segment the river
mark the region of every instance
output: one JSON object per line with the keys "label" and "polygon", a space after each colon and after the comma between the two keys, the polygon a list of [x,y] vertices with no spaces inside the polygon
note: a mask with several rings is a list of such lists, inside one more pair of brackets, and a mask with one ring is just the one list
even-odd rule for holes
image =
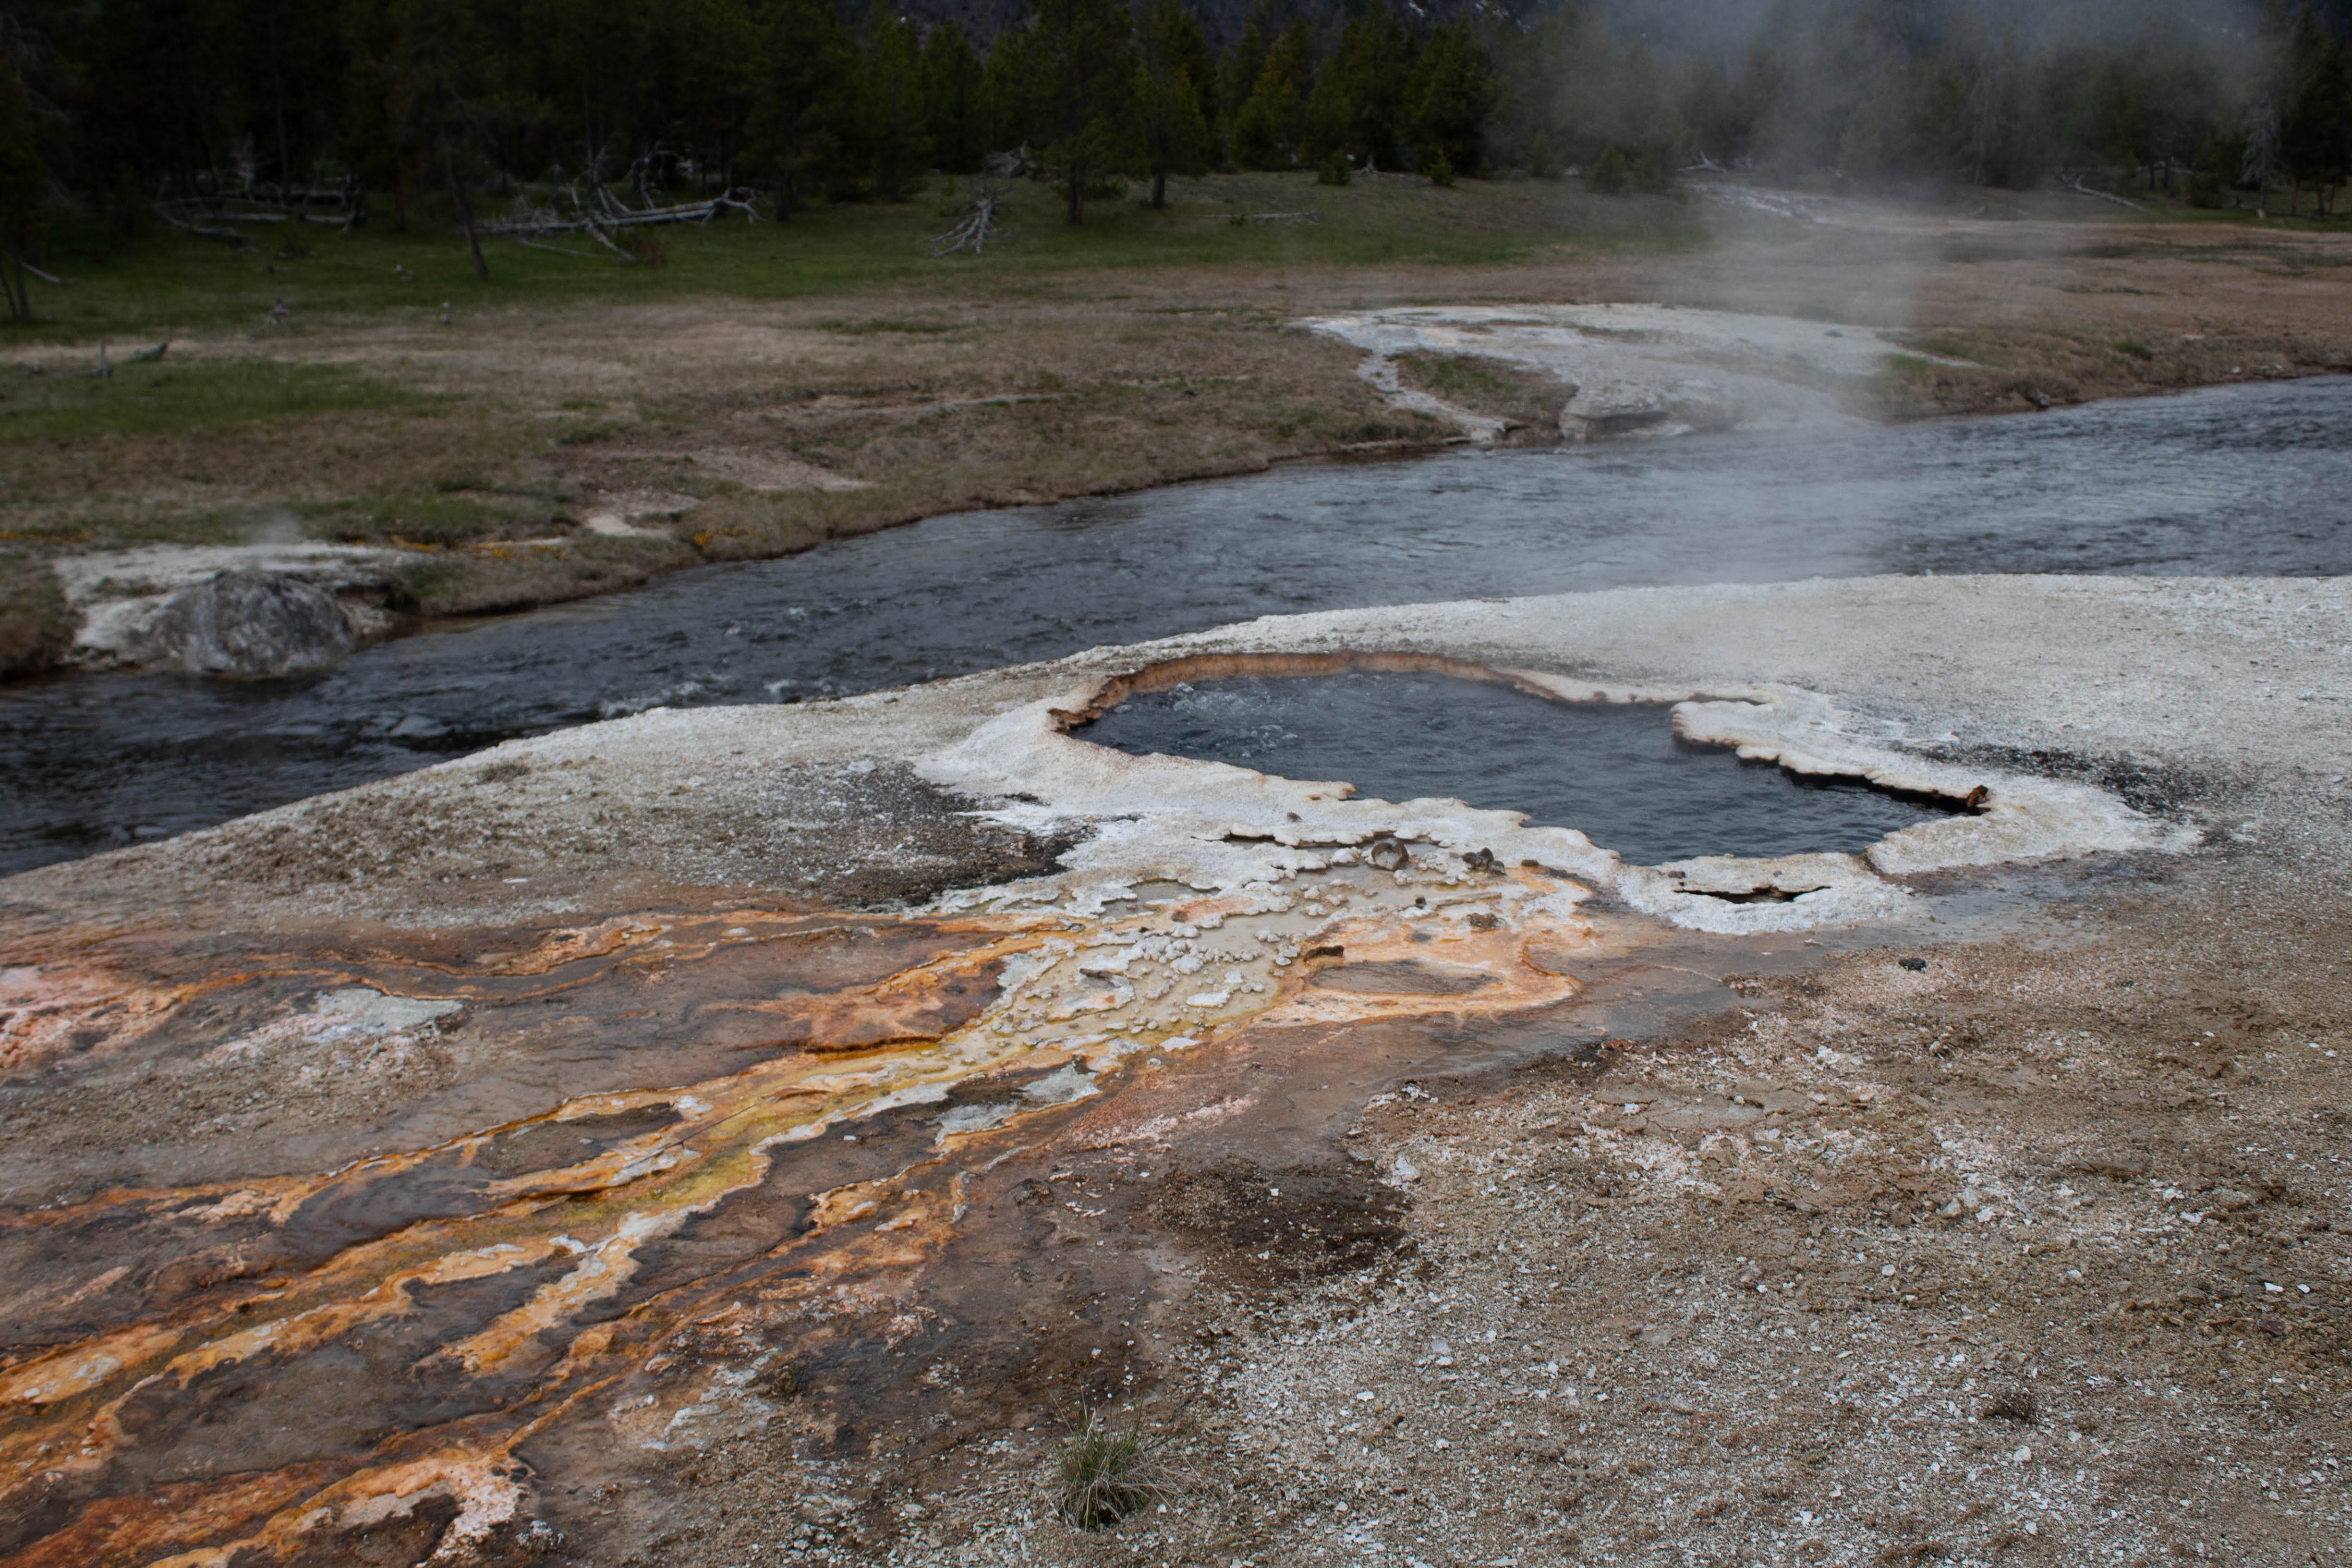
{"label": "river", "polygon": [[2042,572],[2175,575],[2336,575],[2352,569],[2352,377],[2230,386],[2017,416],[1818,431],[1752,431],[1669,441],[1495,452],[1464,450],[1407,461],[1311,464],[1129,496],[934,519],[776,561],[702,568],[582,604],[441,626],[374,647],[326,677],[243,685],[162,676],[65,675],[0,689],[0,873],[172,834],[414,768],[500,740],[662,705],[791,701],[893,686],[1280,613],[1627,586],[1875,574]]}

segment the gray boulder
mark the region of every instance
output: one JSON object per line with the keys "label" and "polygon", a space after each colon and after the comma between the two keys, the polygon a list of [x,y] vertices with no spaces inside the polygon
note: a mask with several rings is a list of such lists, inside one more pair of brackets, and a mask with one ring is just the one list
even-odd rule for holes
{"label": "gray boulder", "polygon": [[280,573],[236,569],[173,595],[151,626],[154,664],[192,674],[236,679],[259,679],[316,672],[334,668],[351,655],[356,639],[337,598],[322,587]]}
{"label": "gray boulder", "polygon": [[1579,388],[1559,416],[1561,434],[1570,440],[1601,440],[1640,436],[1661,436],[1729,429],[1738,422],[1738,412],[1727,402],[1720,389],[1709,382],[1688,380],[1661,384],[1613,380]]}

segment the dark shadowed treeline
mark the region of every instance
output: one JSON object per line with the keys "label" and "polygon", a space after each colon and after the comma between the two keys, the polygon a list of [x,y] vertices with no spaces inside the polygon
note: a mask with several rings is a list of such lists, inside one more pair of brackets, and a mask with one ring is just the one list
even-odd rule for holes
{"label": "dark shadowed treeline", "polygon": [[43,220],[67,209],[130,227],[223,192],[404,226],[417,211],[460,224],[523,193],[609,189],[635,201],[741,189],[783,217],[813,203],[907,198],[931,172],[974,173],[988,164],[1057,182],[1071,217],[1134,178],[1160,203],[1169,176],[1232,168],[1313,170],[1334,181],[1370,167],[1453,178],[1575,170],[1601,188],[1656,184],[1700,160],[1770,177],[2029,185],[2061,172],[2181,187],[2211,203],[2229,186],[2324,203],[2352,161],[2352,71],[2341,43],[2349,5],[2086,0],[1566,0],[1518,8],[1391,9],[1384,0],[1008,0],[851,10],[837,0],[0,0],[0,239],[16,258],[37,255]]}

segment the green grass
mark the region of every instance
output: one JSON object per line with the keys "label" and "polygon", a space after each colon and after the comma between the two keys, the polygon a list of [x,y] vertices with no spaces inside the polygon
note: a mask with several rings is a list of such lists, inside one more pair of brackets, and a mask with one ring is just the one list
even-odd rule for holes
{"label": "green grass", "polygon": [[1115,1425],[1089,1407],[1072,1418],[1060,1457],[1058,1510],[1065,1521],[1080,1530],[1094,1531],[1108,1527],[1151,1502],[1160,1490],[1149,1477],[1150,1447],[1142,1435],[1140,1412],[1133,1413],[1125,1425]]}
{"label": "green grass", "polygon": [[1525,426],[1556,431],[1560,411],[1572,389],[1554,376],[1497,362],[1447,355],[1417,353],[1398,356],[1398,368],[1405,384],[1474,413],[1509,420]]}
{"label": "green grass", "polygon": [[[395,233],[382,202],[365,227],[347,232],[313,225],[289,247],[292,225],[256,226],[246,251],[167,230],[130,240],[93,225],[58,225],[43,263],[68,285],[33,284],[36,321],[0,325],[0,353],[11,345],[227,330],[299,337],[309,321],[333,315],[436,321],[446,300],[460,330],[468,312],[565,302],[647,302],[716,295],[757,299],[803,298],[912,280],[1016,293],[1051,287],[1054,273],[1087,268],[1338,268],[1396,265],[1493,265],[1570,251],[1679,248],[1698,243],[1697,225],[1677,202],[1591,196],[1553,182],[1466,182],[1446,190],[1402,176],[1322,188],[1305,174],[1231,175],[1172,182],[1171,207],[1154,212],[1133,198],[1090,203],[1083,226],[1066,225],[1055,190],[1024,182],[1008,192],[1005,236],[984,255],[933,258],[930,243],[969,199],[971,182],[937,176],[910,202],[821,206],[781,223],[734,218],[661,229],[664,266],[631,267],[590,243],[559,239],[581,257],[526,247],[511,237],[485,237],[490,279],[474,278],[461,237],[417,214],[407,235]],[[1237,214],[1315,211],[1319,222],[1234,223]],[[930,324],[868,324],[867,331],[930,331]],[[291,313],[280,328],[267,320],[280,298]]]}
{"label": "green grass", "polygon": [[342,412],[431,408],[437,400],[332,365],[289,364],[257,359],[162,361],[145,363],[120,363],[125,347],[118,342],[110,349],[118,360],[111,376],[102,380],[54,363],[39,376],[0,368],[0,447],[21,443],[69,441],[104,435],[168,435],[198,430],[223,430],[263,421]]}
{"label": "green grass", "polygon": [[444,547],[472,542],[530,537],[549,531],[558,511],[555,495],[487,487],[491,498],[436,494],[366,497],[314,522],[312,531],[341,543],[399,543]]}

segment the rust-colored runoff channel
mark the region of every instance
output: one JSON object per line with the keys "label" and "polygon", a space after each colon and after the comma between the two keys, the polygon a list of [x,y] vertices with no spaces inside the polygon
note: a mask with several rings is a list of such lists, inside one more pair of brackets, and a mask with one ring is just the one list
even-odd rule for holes
{"label": "rust-colored runoff channel", "polygon": [[19,1117],[5,1156],[0,1228],[0,1563],[10,1568],[338,1562],[347,1549],[463,1562],[552,1528],[579,1553],[643,1542],[646,1519],[593,1500],[702,1444],[760,1429],[811,1456],[905,1455],[1154,1374],[1145,1335],[1109,1323],[1175,1310],[1202,1279],[1245,1283],[1384,1264],[1404,1200],[1335,1136],[1374,1086],[1432,1063],[1576,1053],[1599,1037],[1576,974],[1612,945],[1576,909],[1580,889],[1539,868],[1372,864],[1345,850],[1273,891],[1213,896],[1154,886],[1094,919],[1054,911],[946,920],[674,904],[554,927],[486,928],[427,937],[338,928],[186,939],[176,930],[16,930],[0,1053]]}

